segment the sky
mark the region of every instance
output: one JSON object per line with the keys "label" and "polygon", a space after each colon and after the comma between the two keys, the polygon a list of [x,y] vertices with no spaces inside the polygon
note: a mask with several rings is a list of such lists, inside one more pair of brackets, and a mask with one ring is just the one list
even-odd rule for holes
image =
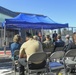
{"label": "sky", "polygon": [[0,6],[1,6],[13,11],[18,12],[30,13],[35,14],[41,14],[47,16],[53,20],[54,21],[58,23],[63,23],[61,24],[68,23],[70,27],[76,27],[76,0],[0,0]]}

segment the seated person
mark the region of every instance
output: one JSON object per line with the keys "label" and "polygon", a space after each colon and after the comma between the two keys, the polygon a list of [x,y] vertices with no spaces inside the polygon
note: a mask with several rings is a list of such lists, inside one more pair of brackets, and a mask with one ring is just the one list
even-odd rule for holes
{"label": "seated person", "polygon": [[61,35],[58,35],[57,37],[57,41],[55,43],[55,49],[54,50],[58,47],[64,47],[65,43],[61,38]]}
{"label": "seated person", "polygon": [[72,42],[68,45],[67,50],[72,49],[76,49],[76,31],[74,34],[73,32],[72,40],[73,38],[73,42]]}
{"label": "seated person", "polygon": [[[20,69],[19,67],[20,71],[20,75],[24,75],[24,66],[26,66],[26,65],[25,58],[27,62],[29,58],[32,54],[39,52],[43,52],[42,45],[39,41],[33,39],[31,34],[29,33],[26,34],[26,39],[27,41],[23,43],[20,49],[19,57],[20,59],[19,58],[19,63]],[[33,64],[33,68],[36,67],[36,68],[40,68],[44,66],[45,66],[46,62],[40,61],[42,62],[33,63],[32,66]],[[25,64],[24,65],[22,64],[21,63],[21,59],[24,58],[24,60],[22,60]],[[34,65],[35,63],[36,64],[35,67]],[[38,64],[38,67],[37,65]],[[40,65],[39,66],[39,64],[40,64]],[[41,65],[42,65],[42,66],[41,67]]]}
{"label": "seated person", "polygon": [[66,35],[65,38],[66,38],[65,42],[65,46],[66,46],[71,43],[72,43],[72,40],[70,40],[70,36],[68,35]]}
{"label": "seated person", "polygon": [[50,36],[48,35],[46,35],[46,39],[43,43],[43,50],[46,52],[51,51],[49,52],[53,52],[54,46],[52,41],[51,40]]}
{"label": "seated person", "polygon": [[[72,36],[73,42],[69,43],[66,49],[66,53],[68,50],[75,49],[76,49],[76,32],[74,32]],[[76,73],[76,69],[75,66],[71,66],[70,70],[71,69],[70,73],[71,72],[72,73]],[[75,58],[74,56],[73,58],[71,57],[67,59],[70,60],[74,60]]]}
{"label": "seated person", "polygon": [[39,37],[36,35],[34,35],[33,38],[35,40],[39,40]]}
{"label": "seated person", "polygon": [[21,46],[20,40],[21,42],[21,36],[18,34],[16,34],[13,39],[13,42],[10,46],[12,57],[14,57],[14,52],[15,50],[19,50]]}

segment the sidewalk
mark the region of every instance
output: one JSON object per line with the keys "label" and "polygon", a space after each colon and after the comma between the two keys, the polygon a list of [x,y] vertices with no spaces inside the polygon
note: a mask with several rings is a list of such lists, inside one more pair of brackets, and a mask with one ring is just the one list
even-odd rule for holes
{"label": "sidewalk", "polygon": [[11,61],[11,53],[9,49],[8,52],[7,50],[5,55],[4,52],[5,51],[0,51],[0,63],[4,62],[8,62]]}

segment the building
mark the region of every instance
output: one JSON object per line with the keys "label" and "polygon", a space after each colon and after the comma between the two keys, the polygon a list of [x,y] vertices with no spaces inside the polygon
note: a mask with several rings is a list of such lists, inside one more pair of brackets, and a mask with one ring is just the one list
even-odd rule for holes
{"label": "building", "polygon": [[[7,19],[15,17],[21,13],[23,12],[15,12],[5,8],[1,6],[0,7],[0,40],[1,44],[0,42],[0,47],[3,47],[4,41],[4,31],[2,27],[2,22],[4,22],[6,18]],[[9,43],[12,42],[13,36],[18,33],[19,33],[19,31],[15,29],[6,29],[6,46],[9,46]],[[31,32],[32,31],[27,29],[26,31],[26,29],[22,29],[21,32],[22,33],[24,33],[24,34],[21,34],[21,35],[23,39],[24,42],[25,40],[25,33],[27,31]],[[38,33],[36,32],[41,30],[35,30],[37,29],[33,30],[33,34],[34,34]],[[35,14],[25,13],[23,14],[33,15]],[[43,16],[45,15],[40,15],[36,14],[35,15],[39,16]]]}

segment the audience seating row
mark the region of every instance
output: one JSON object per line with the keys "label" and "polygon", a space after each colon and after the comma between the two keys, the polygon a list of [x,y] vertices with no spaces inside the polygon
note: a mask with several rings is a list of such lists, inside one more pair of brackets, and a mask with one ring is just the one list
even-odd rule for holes
{"label": "audience seating row", "polygon": [[[52,53],[50,53],[50,51],[46,52],[38,53],[34,53],[36,54],[31,55],[27,63],[26,69],[25,72],[26,70],[26,75],[28,74],[29,75],[32,73],[37,73],[39,75],[39,73],[42,74],[43,74],[43,73],[48,75],[48,73],[56,72],[56,75],[58,75],[61,70],[64,69],[65,75],[69,75],[67,74],[72,70],[70,69],[75,68],[76,63],[75,59],[76,55],[76,49],[72,49],[67,51],[66,53],[60,49],[58,49],[58,50]],[[41,61],[46,61],[45,67],[37,69],[33,68],[34,69],[30,68],[29,69],[29,64],[31,64],[35,62],[40,62]],[[19,50],[16,50],[14,53],[14,58],[13,63],[14,61],[14,68],[16,66],[15,61],[15,59],[16,61],[19,53]],[[68,68],[68,72],[67,70]],[[15,74],[16,75],[16,71]],[[48,54],[49,53],[49,56]]]}

